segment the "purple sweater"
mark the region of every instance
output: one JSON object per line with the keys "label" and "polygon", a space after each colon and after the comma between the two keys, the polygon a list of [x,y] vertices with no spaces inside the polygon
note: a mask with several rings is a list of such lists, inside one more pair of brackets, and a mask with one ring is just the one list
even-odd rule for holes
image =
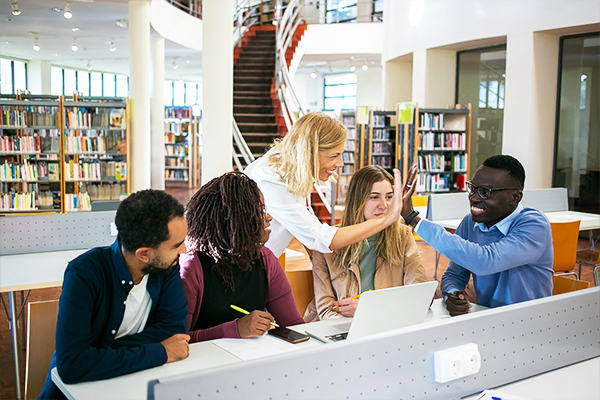
{"label": "purple sweater", "polygon": [[[270,250],[263,246],[261,252],[267,275],[268,285],[268,295],[266,307],[280,326],[287,326],[305,323],[296,307],[290,285],[278,260]],[[181,277],[188,303],[188,330],[195,326],[199,316],[202,303],[204,284],[203,270],[199,258],[194,250],[181,255],[179,259]],[[196,342],[222,338],[239,338],[236,320],[232,320],[210,328],[188,331],[191,338],[190,342]]]}

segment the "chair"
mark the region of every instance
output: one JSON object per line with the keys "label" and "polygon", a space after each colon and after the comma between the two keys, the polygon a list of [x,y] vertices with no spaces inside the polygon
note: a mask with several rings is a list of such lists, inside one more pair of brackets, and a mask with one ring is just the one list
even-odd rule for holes
{"label": "chair", "polygon": [[580,280],[576,279],[572,279],[564,276],[553,275],[553,288],[552,295],[555,295],[569,292],[577,290],[586,289],[590,287],[590,282]]}
{"label": "chair", "polygon": [[581,266],[588,266],[593,268],[593,273],[594,285],[596,286],[600,285],[599,271],[600,267],[600,251],[598,250],[585,249],[577,251],[576,262],[579,267],[579,280],[581,277]]}
{"label": "chair", "polygon": [[559,276],[572,275],[578,278],[577,274],[573,270],[575,266],[580,222],[579,220],[575,221],[550,223],[552,234],[552,242],[554,254],[553,267],[554,273]]}
{"label": "chair", "polygon": [[52,356],[55,349],[55,338],[58,307],[59,303],[57,299],[48,301],[30,302],[28,304],[27,344],[26,359],[25,392],[25,399],[34,399],[39,396],[43,387],[45,381]]}
{"label": "chair", "polygon": [[[419,195],[421,196],[412,196],[411,201],[412,199],[413,208],[418,211],[420,212],[421,216],[425,216],[427,211],[428,197],[429,196],[425,196]],[[423,239],[419,237],[416,233],[413,232],[414,239],[417,241],[423,241]]]}

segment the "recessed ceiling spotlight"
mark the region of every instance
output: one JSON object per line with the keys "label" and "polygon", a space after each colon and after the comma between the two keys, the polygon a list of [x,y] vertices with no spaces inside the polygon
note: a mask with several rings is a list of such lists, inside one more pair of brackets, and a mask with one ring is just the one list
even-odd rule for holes
{"label": "recessed ceiling spotlight", "polygon": [[37,52],[38,50],[39,52],[41,48],[40,47],[38,42],[39,38],[36,36],[34,41],[33,50]]}
{"label": "recessed ceiling spotlight", "polygon": [[179,64],[177,62],[175,58],[172,63],[172,67],[175,71],[176,70],[179,68]]}
{"label": "recessed ceiling spotlight", "polygon": [[63,10],[60,8],[56,7],[52,7],[50,10],[57,13],[62,13]]}
{"label": "recessed ceiling spotlight", "polygon": [[115,44],[114,41],[109,41],[109,50],[110,52],[114,52],[118,49],[117,48]]}
{"label": "recessed ceiling spotlight", "polygon": [[191,59],[190,61],[189,59],[185,61],[187,63],[185,64],[190,64],[191,63]]}
{"label": "recessed ceiling spotlight", "polygon": [[122,28],[127,28],[128,26],[128,20],[123,18],[121,19],[119,19],[115,20],[115,24],[119,27]]}
{"label": "recessed ceiling spotlight", "polygon": [[310,77],[313,79],[316,79],[318,74],[318,72],[316,68],[310,73]]}
{"label": "recessed ceiling spotlight", "polygon": [[13,16],[19,16],[21,13],[21,9],[20,11],[19,6],[17,0],[13,0],[11,3],[12,13]]}
{"label": "recessed ceiling spotlight", "polygon": [[87,64],[86,66],[88,71],[91,71],[92,70],[91,61],[88,60]]}
{"label": "recessed ceiling spotlight", "polygon": [[367,64],[366,63],[361,66],[362,71],[367,71],[369,68]]}
{"label": "recessed ceiling spotlight", "polygon": [[70,29],[73,31],[71,32],[75,32],[80,31],[80,28],[78,27],[74,27]]}
{"label": "recessed ceiling spotlight", "polygon": [[72,43],[71,50],[74,52],[76,52],[80,49],[79,48],[75,40]]}
{"label": "recessed ceiling spotlight", "polygon": [[356,68],[354,65],[351,65],[350,67],[350,71],[353,72],[355,72]]}
{"label": "recessed ceiling spotlight", "polygon": [[65,19],[71,19],[73,15],[71,11],[71,7],[70,0],[67,0],[63,15]]}

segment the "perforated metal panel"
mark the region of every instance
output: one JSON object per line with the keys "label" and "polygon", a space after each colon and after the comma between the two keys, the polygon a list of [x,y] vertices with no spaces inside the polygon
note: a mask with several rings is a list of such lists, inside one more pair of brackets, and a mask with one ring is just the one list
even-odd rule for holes
{"label": "perforated metal panel", "polygon": [[103,212],[83,212],[77,213],[6,217],[0,218],[0,234],[2,238],[0,242],[0,255],[31,253],[77,249],[84,249],[111,244],[117,238],[111,235],[110,223],[114,222],[116,211],[105,211]]}
{"label": "perforated metal panel", "polygon": [[540,211],[545,212],[567,211],[568,207],[567,188],[547,188],[545,189],[529,189],[523,191],[523,197],[521,203],[525,207],[535,208]]}
{"label": "perforated metal panel", "polygon": [[[261,360],[240,363],[234,366],[153,381],[149,382],[148,399],[158,399],[281,399],[453,399],[518,380],[600,355],[600,287],[485,311],[379,335],[351,342],[331,344]],[[471,342],[478,344],[483,366],[478,374],[443,384],[434,382],[433,352]]]}
{"label": "perforated metal panel", "polygon": [[462,219],[465,215],[469,213],[470,208],[469,204],[468,195],[465,191],[458,193],[431,194],[429,195],[427,209],[427,219],[434,221],[450,219]]}

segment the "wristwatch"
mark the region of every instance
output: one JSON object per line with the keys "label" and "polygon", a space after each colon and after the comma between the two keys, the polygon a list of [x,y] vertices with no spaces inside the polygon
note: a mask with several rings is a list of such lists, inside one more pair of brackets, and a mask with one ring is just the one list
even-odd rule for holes
{"label": "wristwatch", "polygon": [[413,210],[405,219],[405,221],[406,225],[410,225],[414,218],[418,215],[419,215],[419,211]]}

